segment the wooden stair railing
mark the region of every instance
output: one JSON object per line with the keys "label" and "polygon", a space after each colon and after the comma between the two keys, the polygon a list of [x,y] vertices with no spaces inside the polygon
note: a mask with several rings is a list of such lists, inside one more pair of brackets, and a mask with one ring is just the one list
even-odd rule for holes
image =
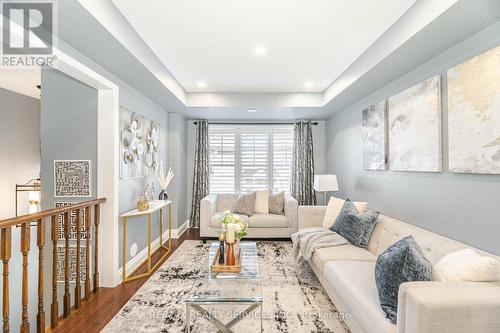
{"label": "wooden stair railing", "polygon": [[[51,224],[51,239],[53,248],[52,255],[52,300],[50,312],[50,325],[53,329],[58,326],[59,312],[57,289],[57,269],[58,261],[57,244],[59,240],[59,227],[58,218],[62,213],[64,224],[65,247],[64,268],[64,279],[63,316],[68,317],[71,313],[70,276],[70,258],[69,253],[70,223],[72,214],[76,213],[76,274],[74,294],[74,307],[76,311],[81,305],[82,298],[81,291],[81,285],[80,258],[82,225],[86,227],[85,233],[86,251],[85,261],[84,300],[88,300],[91,292],[97,293],[99,289],[98,250],[98,230],[100,219],[100,205],[106,202],[106,198],[102,198],[79,203],[69,206],[45,210],[37,213],[24,215],[0,221],[0,260],[2,260],[3,272],[2,277],[3,295],[2,304],[3,332],[10,332],[10,319],[9,270],[9,262],[12,256],[12,227],[19,226],[21,231],[20,251],[22,255],[22,266],[21,325],[19,331],[23,333],[29,333],[30,327],[28,312],[29,301],[28,296],[28,256],[30,249],[31,222],[37,222],[33,226],[37,228],[36,236],[38,251],[38,289],[36,326],[38,333],[44,332],[46,325],[44,302],[44,248],[46,243],[45,234],[47,219]],[[93,216],[94,234],[94,255],[93,288],[91,290],[90,277],[90,235],[92,223],[92,207],[94,212]]]}

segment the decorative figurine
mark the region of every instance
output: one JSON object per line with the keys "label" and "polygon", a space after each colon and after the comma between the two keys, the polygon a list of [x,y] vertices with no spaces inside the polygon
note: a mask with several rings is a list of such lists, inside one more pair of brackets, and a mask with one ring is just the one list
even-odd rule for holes
{"label": "decorative figurine", "polygon": [[219,263],[220,265],[224,265],[225,261],[224,255],[225,257],[225,251],[224,246],[225,236],[224,234],[220,234],[219,239],[220,243],[219,248]]}

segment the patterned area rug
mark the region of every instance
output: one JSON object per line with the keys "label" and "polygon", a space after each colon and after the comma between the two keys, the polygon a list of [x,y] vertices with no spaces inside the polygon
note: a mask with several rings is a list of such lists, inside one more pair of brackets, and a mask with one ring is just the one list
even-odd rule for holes
{"label": "patterned area rug", "polygon": [[[325,332],[340,333],[349,332],[328,296],[309,267],[298,273],[292,254],[292,246],[290,242],[280,241],[262,241],[257,244],[258,249],[264,302],[263,309],[263,332]],[[207,272],[207,259],[209,244],[204,244],[200,241],[185,241],[147,282],[139,290],[105,328],[103,332],[186,332],[185,326],[186,312],[184,301],[188,296],[193,284],[203,278]],[[258,332],[260,328],[260,314],[250,315],[231,328],[235,332]],[[191,313],[191,332],[217,332],[216,327],[204,318]],[[229,322],[233,313],[244,310],[225,305],[225,307],[206,308],[224,322]]]}

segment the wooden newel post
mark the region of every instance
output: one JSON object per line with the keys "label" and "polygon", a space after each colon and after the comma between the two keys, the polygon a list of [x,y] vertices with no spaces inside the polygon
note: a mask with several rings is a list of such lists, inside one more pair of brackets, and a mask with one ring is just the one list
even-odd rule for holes
{"label": "wooden newel post", "polygon": [[38,261],[38,302],[37,325],[37,333],[41,333],[45,332],[45,323],[44,300],[44,262],[43,264],[44,259],[43,255],[45,242],[45,230],[46,230],[44,221],[40,218],[37,223],[37,245],[39,250]]}
{"label": "wooden newel post", "polygon": [[81,281],[80,266],[81,262],[80,258],[81,246],[80,241],[82,221],[82,210],[78,208],[77,212],[76,229],[76,246],[77,244],[76,252],[76,266],[75,289],[75,293],[74,297],[75,297],[74,305],[75,309],[80,308],[81,304]]}
{"label": "wooden newel post", "polygon": [[86,215],[85,213],[85,238],[86,242],[85,265],[85,280],[84,284],[85,300],[87,300],[90,296],[90,245],[91,223],[91,207],[89,206],[85,208]]}
{"label": "wooden newel post", "polygon": [[66,212],[64,215],[64,225],[65,247],[64,275],[65,277],[65,291],[63,300],[64,302],[64,317],[69,317],[71,310],[71,304],[69,286],[69,274],[70,276],[69,267],[69,260],[70,262],[69,253],[69,248],[70,226],[70,213]]}
{"label": "wooden newel post", "polygon": [[28,317],[28,253],[30,249],[30,222],[26,222],[21,225],[21,246],[20,246],[23,259],[22,260],[22,314],[21,318],[22,318],[20,329],[20,333],[29,333],[30,328]]}
{"label": "wooden newel post", "polygon": [[94,268],[94,273],[93,280],[94,288],[94,292],[97,292],[99,288],[99,280],[98,259],[98,251],[99,233],[100,211],[100,205],[98,204],[94,206],[94,220],[95,230],[94,235],[95,233],[95,247]]}
{"label": "wooden newel post", "polygon": [[58,312],[57,279],[58,254],[57,251],[57,242],[59,238],[59,227],[58,218],[62,218],[62,214],[57,216],[54,214],[51,218],[51,239],[53,248],[52,255],[52,293],[51,316],[51,327],[53,328],[57,327],[58,323]]}
{"label": "wooden newel post", "polygon": [[0,256],[3,263],[3,298],[2,305],[3,327],[3,332],[9,332],[10,329],[9,324],[9,266],[9,261],[11,257],[11,227],[8,227],[1,230],[1,234],[0,236],[1,240],[0,249]]}

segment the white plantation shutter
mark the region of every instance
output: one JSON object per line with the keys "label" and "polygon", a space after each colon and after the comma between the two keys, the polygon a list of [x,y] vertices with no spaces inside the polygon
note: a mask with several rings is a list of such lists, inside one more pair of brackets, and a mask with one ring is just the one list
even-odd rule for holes
{"label": "white plantation shutter", "polygon": [[235,193],[235,154],[236,134],[225,131],[217,133],[209,133],[209,147],[210,151],[209,155],[210,175],[210,193]]}
{"label": "white plantation shutter", "polygon": [[257,190],[264,190],[268,189],[268,167],[269,134],[250,134],[242,133],[240,136],[240,159],[241,163],[240,180],[240,192],[244,193]]}
{"label": "white plantation shutter", "polygon": [[272,190],[275,192],[279,192],[283,191],[289,194],[290,190],[290,184],[292,160],[293,148],[293,131],[286,133],[273,133],[273,161],[272,163],[273,167]]}
{"label": "white plantation shutter", "polygon": [[268,189],[276,192],[281,191],[289,192],[293,146],[293,125],[276,126],[264,125],[210,125],[209,130],[209,142],[210,154],[209,158],[210,168],[210,193],[245,193],[251,191]]}

